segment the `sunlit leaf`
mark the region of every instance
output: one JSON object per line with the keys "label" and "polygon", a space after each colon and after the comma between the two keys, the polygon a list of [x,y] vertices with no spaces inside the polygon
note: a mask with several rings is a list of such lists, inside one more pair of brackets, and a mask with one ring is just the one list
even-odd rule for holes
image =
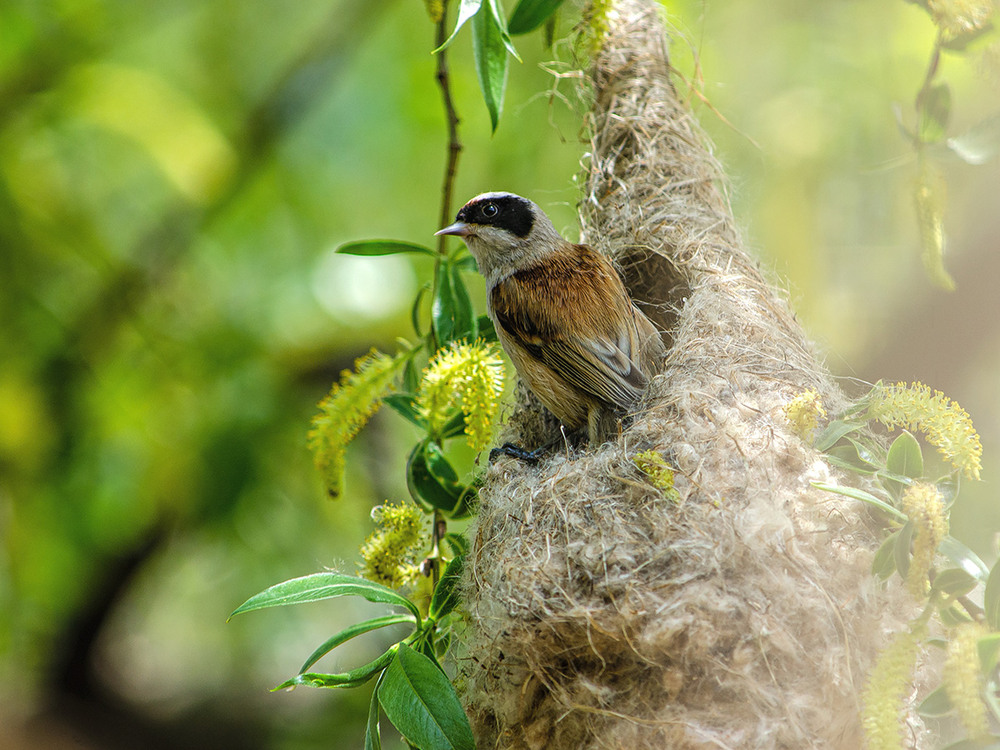
{"label": "sunlit leaf", "polygon": [[395,657],[387,668],[383,682],[379,690],[379,701],[388,718],[403,735],[417,747],[438,750],[475,750],[475,744],[470,725],[451,683],[431,659],[401,643]]}
{"label": "sunlit leaf", "polygon": [[432,249],[415,243],[393,240],[366,240],[345,243],[337,247],[335,253],[360,256],[380,256],[404,253],[418,253],[428,255],[437,255]]}
{"label": "sunlit leaf", "polygon": [[949,559],[956,565],[980,581],[987,581],[990,571],[983,561],[968,547],[954,537],[949,535],[944,538],[940,544],[938,551]]}
{"label": "sunlit leaf", "polygon": [[817,436],[813,447],[822,452],[826,451],[838,442],[841,438],[850,433],[858,430],[862,427],[862,423],[840,420],[833,420],[827,424]]}
{"label": "sunlit leaf", "polygon": [[508,64],[507,51],[501,30],[492,12],[482,12],[475,15],[472,20],[473,32],[473,48],[476,71],[483,97],[490,115],[492,130],[496,131],[502,109]]}
{"label": "sunlit leaf", "polygon": [[439,47],[432,51],[435,54],[446,48],[451,44],[461,28],[467,21],[478,13],[484,0],[461,0],[455,27],[448,39]]}
{"label": "sunlit leaf", "polygon": [[416,624],[415,618],[408,614],[397,614],[370,619],[350,626],[330,638],[318,647],[308,658],[299,670],[300,674],[304,673],[320,659],[338,646],[351,639],[365,633],[388,626],[404,623]]}
{"label": "sunlit leaf", "polygon": [[810,483],[816,488],[856,499],[866,503],[883,511],[900,521],[906,520],[906,515],[886,502],[865,491],[855,488],[829,484],[822,482],[814,481]]}
{"label": "sunlit leaf", "polygon": [[273,691],[299,686],[304,686],[320,688],[348,688],[357,687],[364,684],[387,668],[392,661],[396,650],[394,646],[372,661],[362,666],[348,672],[335,674],[311,673],[299,674],[275,687]]}
{"label": "sunlit leaf", "polygon": [[410,600],[395,591],[379,584],[356,577],[330,572],[322,572],[283,582],[271,587],[247,600],[231,614],[230,618],[238,614],[265,608],[318,601],[341,596],[360,596],[374,603],[383,603],[402,606],[411,611],[419,624],[420,619],[419,610]]}
{"label": "sunlit leaf", "polygon": [[508,26],[508,30],[511,35],[519,35],[531,32],[547,21],[561,4],[564,0],[520,0],[512,14]]}
{"label": "sunlit leaf", "polygon": [[521,60],[512,42],[508,29],[506,19],[504,15],[500,0],[486,0],[489,6],[492,15],[500,34],[506,50],[516,59],[520,62]]}

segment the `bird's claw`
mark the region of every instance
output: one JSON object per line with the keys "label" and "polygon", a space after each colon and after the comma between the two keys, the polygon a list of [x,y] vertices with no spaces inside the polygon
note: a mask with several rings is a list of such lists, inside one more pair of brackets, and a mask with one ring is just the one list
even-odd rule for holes
{"label": "bird's claw", "polygon": [[538,463],[542,449],[537,449],[532,452],[511,443],[506,443],[501,446],[491,450],[489,456],[490,463],[493,463],[500,455],[508,455],[533,465]]}

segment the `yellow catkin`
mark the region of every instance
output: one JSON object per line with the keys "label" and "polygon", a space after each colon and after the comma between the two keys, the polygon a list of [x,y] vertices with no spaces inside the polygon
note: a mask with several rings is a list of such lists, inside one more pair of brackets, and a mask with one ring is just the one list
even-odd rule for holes
{"label": "yellow catkin", "polygon": [[986,709],[981,696],[983,685],[978,648],[978,640],[987,633],[981,624],[970,622],[957,626],[949,642],[944,666],[943,681],[946,692],[970,738],[974,740],[982,739],[989,734]]}
{"label": "yellow catkin", "polygon": [[344,370],[338,383],[334,384],[329,394],[319,405],[320,411],[313,419],[308,441],[316,466],[323,478],[330,496],[336,499],[341,493],[346,447],[379,407],[381,398],[391,386],[397,374],[407,360],[408,352],[392,357],[374,350],[356,361],[354,371]]}
{"label": "yellow catkin", "polygon": [[982,448],[981,441],[968,414],[957,402],[919,382],[908,385],[902,382],[891,385],[877,384],[871,393],[869,416],[890,427],[901,427],[922,433],[930,444],[934,445],[946,460],[970,478],[980,479]]}
{"label": "yellow catkin", "polygon": [[943,35],[946,39],[951,39],[980,30],[986,27],[994,13],[995,9],[992,0],[929,0],[928,5],[933,19]]}
{"label": "yellow catkin", "polygon": [[399,588],[415,579],[420,572],[416,562],[417,552],[422,542],[421,527],[422,515],[420,509],[409,503],[381,505],[372,512],[380,527],[367,538],[360,551],[362,559],[361,573],[364,578],[394,588]]}
{"label": "yellow catkin", "polygon": [[827,414],[817,390],[812,389],[801,392],[785,405],[784,413],[794,432],[804,440],[810,441],[821,419],[825,419]]}
{"label": "yellow catkin", "polygon": [[425,369],[417,401],[417,407],[433,434],[441,430],[451,417],[456,408],[460,408],[466,417],[465,432],[470,446],[477,452],[488,446],[492,436],[492,427],[499,411],[499,399],[503,389],[504,376],[503,363],[495,346],[481,341],[472,344],[456,343],[438,352]]}
{"label": "yellow catkin", "polygon": [[907,489],[902,498],[903,510],[914,525],[913,550],[906,579],[907,588],[913,596],[919,599],[926,595],[929,584],[929,575],[939,544],[950,531],[942,497],[934,485],[927,483],[916,483]]}
{"label": "yellow catkin", "polygon": [[633,462],[649,479],[652,485],[661,490],[667,498],[675,502],[680,501],[680,495],[674,485],[674,472],[660,453],[653,450],[649,450],[636,454],[633,458]]}
{"label": "yellow catkin", "polygon": [[862,694],[863,709],[862,719],[868,750],[899,750],[904,747],[904,721],[906,714],[906,700],[911,690],[910,682],[917,655],[920,631],[904,631],[896,635],[893,640],[879,656]]}
{"label": "yellow catkin", "polygon": [[425,7],[429,17],[433,23],[439,23],[442,18],[444,10],[443,0],[425,0]]}

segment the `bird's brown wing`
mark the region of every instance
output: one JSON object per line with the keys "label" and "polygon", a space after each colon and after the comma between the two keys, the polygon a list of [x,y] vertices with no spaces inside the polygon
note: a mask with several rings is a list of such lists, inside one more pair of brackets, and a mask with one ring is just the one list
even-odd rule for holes
{"label": "bird's brown wing", "polygon": [[[551,263],[538,273],[522,271],[498,283],[491,292],[491,308],[497,322],[508,336],[529,355],[549,366],[575,387],[604,401],[626,409],[641,396],[648,380],[636,362],[638,356],[633,308],[622,287],[621,294],[601,299],[593,299],[592,285],[586,273],[572,273],[560,279]],[[615,273],[608,264],[586,272]]]}

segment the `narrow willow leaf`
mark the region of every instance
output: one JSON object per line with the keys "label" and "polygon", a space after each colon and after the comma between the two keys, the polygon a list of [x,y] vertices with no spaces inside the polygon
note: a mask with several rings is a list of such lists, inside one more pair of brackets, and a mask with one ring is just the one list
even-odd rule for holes
{"label": "narrow willow leaf", "polygon": [[247,600],[231,614],[230,618],[238,614],[270,607],[281,606],[317,601],[342,596],[361,596],[371,602],[403,606],[412,612],[419,626],[420,619],[419,611],[414,603],[395,591],[379,584],[359,578],[330,572],[324,572],[289,580],[271,587]]}
{"label": "narrow willow leaf", "polygon": [[987,581],[990,574],[990,570],[976,553],[955,538],[949,535],[944,538],[940,544],[938,551],[949,559],[955,564],[980,581]]}
{"label": "narrow willow leaf", "polygon": [[437,255],[433,250],[422,245],[408,242],[392,240],[367,240],[346,243],[339,246],[335,252],[341,254],[364,256],[379,256],[403,253],[419,253],[429,255]]}
{"label": "narrow willow leaf", "polygon": [[489,5],[491,13],[499,31],[505,47],[510,54],[521,63],[521,60],[512,42],[508,29],[506,19],[504,15],[500,0],[486,0]]}
{"label": "narrow willow leaf", "polygon": [[508,66],[507,51],[501,30],[492,12],[479,12],[472,18],[473,36],[473,48],[476,71],[483,97],[490,115],[492,130],[496,131],[502,109]]}
{"label": "narrow willow leaf", "polygon": [[450,546],[452,553],[456,556],[467,554],[469,545],[468,542],[463,535],[453,532],[449,532],[444,536],[444,541]]}
{"label": "narrow willow leaf", "polygon": [[912,539],[914,530],[914,524],[910,521],[908,521],[899,532],[894,547],[894,556],[896,567],[901,577],[906,579],[909,571],[911,552]]}
{"label": "narrow willow leaf", "polygon": [[453,611],[460,599],[457,589],[462,573],[464,561],[464,557],[460,556],[450,561],[434,590],[429,610],[429,617],[438,620]]}
{"label": "narrow willow leaf", "polygon": [[822,482],[812,481],[811,485],[819,489],[850,497],[864,502],[885,512],[898,520],[902,521],[906,521],[906,515],[886,502],[865,491],[856,488],[833,485]]}
{"label": "narrow willow leaf", "polygon": [[379,677],[374,688],[371,696],[368,717],[366,727],[364,750],[382,750],[379,722],[379,715],[380,711],[378,699],[378,693],[384,677],[384,671]]}
{"label": "narrow willow leaf", "polygon": [[917,707],[917,711],[919,715],[929,718],[935,718],[947,715],[953,708],[944,686],[940,686],[930,693]]}
{"label": "narrow willow leaf", "polygon": [[421,286],[416,295],[411,310],[411,322],[415,332],[418,337],[422,337],[423,334],[420,323],[420,309],[424,295],[430,290],[430,284],[426,283]]}
{"label": "narrow willow leaf", "polygon": [[981,666],[981,670],[984,675],[991,675],[1000,658],[1000,633],[994,632],[980,638],[977,642],[977,648]]}
{"label": "narrow willow leaf", "polygon": [[437,475],[432,471],[431,462],[437,462],[437,457],[440,453],[440,449],[427,447],[432,443],[422,442],[416,446],[410,455],[407,465],[407,485],[413,499],[426,510],[438,509],[447,515],[456,509],[466,488],[456,482],[444,481],[438,476],[444,471],[440,464],[436,466]]}
{"label": "narrow willow leaf", "polygon": [[374,630],[393,625],[404,623],[416,624],[415,618],[408,614],[396,614],[367,620],[353,625],[346,628],[330,638],[322,644],[312,653],[299,670],[300,674],[304,673],[320,659],[338,646],[355,637]]}
{"label": "narrow willow leaf", "polygon": [[456,303],[453,290],[453,278],[446,264],[441,262],[438,267],[436,276],[434,293],[431,310],[433,328],[439,348],[456,338]]}
{"label": "narrow willow leaf", "polygon": [[452,294],[454,307],[454,339],[460,339],[475,340],[478,335],[478,320],[474,313],[472,304],[464,282],[457,268],[453,266],[450,269]]}
{"label": "narrow willow leaf", "polygon": [[483,0],[461,0],[455,27],[452,33],[444,43],[439,47],[433,50],[432,54],[436,54],[448,47],[453,41],[459,31],[466,22],[477,14],[482,6]]}
{"label": "narrow willow leaf", "polygon": [[838,442],[844,436],[861,428],[861,423],[841,420],[833,420],[817,436],[814,445],[816,449],[822,452],[826,451]]}
{"label": "narrow willow leaf", "polygon": [[387,716],[408,741],[420,748],[438,750],[475,750],[475,744],[470,725],[452,685],[431,659],[401,643],[395,657],[386,670],[384,680],[379,691],[379,701]]}
{"label": "narrow willow leaf", "polygon": [[912,434],[904,430],[893,442],[888,452],[886,466],[889,471],[912,479],[923,477],[923,461],[919,443]]}
{"label": "narrow willow leaf", "polygon": [[529,33],[543,24],[552,16],[558,7],[562,4],[563,0],[520,0],[512,14],[508,26],[508,30],[511,35],[519,35]]}
{"label": "narrow willow leaf", "polygon": [[426,428],[426,422],[420,415],[416,407],[416,396],[412,393],[397,393],[384,396],[382,402],[391,408],[416,426]]}
{"label": "narrow willow leaf", "polygon": [[384,671],[391,663],[398,647],[394,646],[372,661],[349,672],[334,674],[312,673],[299,674],[275,687],[271,692],[292,687],[303,686],[322,688],[353,688],[364,684],[377,675]]}
{"label": "narrow willow leaf", "polygon": [[950,568],[940,572],[935,576],[932,589],[954,598],[967,594],[978,585],[978,580],[963,569],[957,568]]}
{"label": "narrow willow leaf", "polygon": [[882,542],[873,559],[872,568],[872,574],[884,581],[889,579],[896,570],[894,552],[896,540],[899,532],[896,531],[891,534]]}

